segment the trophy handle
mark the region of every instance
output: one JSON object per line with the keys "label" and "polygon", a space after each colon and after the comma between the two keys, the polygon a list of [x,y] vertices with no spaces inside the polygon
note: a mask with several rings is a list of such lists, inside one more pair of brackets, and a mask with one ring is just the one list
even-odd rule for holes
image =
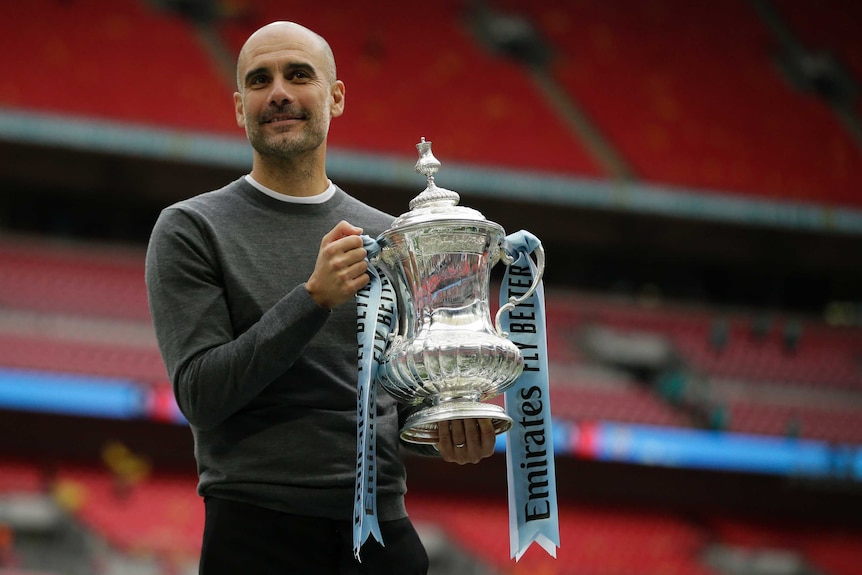
{"label": "trophy handle", "polygon": [[[499,336],[508,338],[508,333],[504,332],[501,327],[501,315],[513,309],[532,295],[538,287],[542,279],[545,265],[545,254],[542,246],[538,245],[533,251],[535,255],[537,271],[530,288],[521,296],[513,296],[509,298],[508,302],[500,307],[495,316],[494,322],[496,331]],[[514,263],[516,260],[501,249],[501,254],[500,259],[507,267]]]}

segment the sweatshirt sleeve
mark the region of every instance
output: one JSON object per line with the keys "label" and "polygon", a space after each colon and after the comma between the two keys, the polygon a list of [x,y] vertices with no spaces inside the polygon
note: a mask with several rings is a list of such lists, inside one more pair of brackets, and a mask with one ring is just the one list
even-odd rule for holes
{"label": "sweatshirt sleeve", "polygon": [[241,334],[234,333],[219,264],[208,241],[204,224],[178,208],[167,208],[160,215],[153,229],[146,256],[146,279],[150,309],[160,349],[181,411],[192,425],[204,429],[214,427],[245,406],[295,362],[311,339],[327,321],[330,312],[318,306],[301,284],[293,288],[252,326]]}

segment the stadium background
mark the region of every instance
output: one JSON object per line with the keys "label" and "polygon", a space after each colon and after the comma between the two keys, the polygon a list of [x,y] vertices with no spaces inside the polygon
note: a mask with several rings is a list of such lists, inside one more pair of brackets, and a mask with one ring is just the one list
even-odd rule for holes
{"label": "stadium background", "polygon": [[510,231],[529,229],[543,240],[548,256],[546,282],[562,546],[555,561],[534,547],[518,564],[509,559],[504,456],[463,468],[410,457],[408,505],[428,545],[435,574],[694,575],[852,575],[862,566],[862,105],[862,4],[849,1],[542,0],[535,2],[445,0],[427,3],[161,0],[3,0],[0,45],[0,574],[167,574],[195,572],[203,509],[196,495],[190,434],[177,413],[152,335],[143,282],[143,255],[151,225],[164,205],[222,185],[249,170],[251,155],[231,111],[235,55],[249,32],[274,19],[298,20],[330,39],[347,89],[347,110],[331,127],[329,177],[360,198],[398,215],[425,184],[412,170],[418,138],[427,137],[443,165],[437,181]]}

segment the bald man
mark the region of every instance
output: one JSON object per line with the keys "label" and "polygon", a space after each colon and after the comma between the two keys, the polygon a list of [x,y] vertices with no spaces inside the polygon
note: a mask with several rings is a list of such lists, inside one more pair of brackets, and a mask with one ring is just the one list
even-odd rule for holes
{"label": "bald man", "polygon": [[329,180],[325,168],[327,136],[331,120],[344,112],[345,86],[337,77],[333,52],[323,37],[293,22],[274,22],[251,34],[238,56],[235,114],[254,151],[251,173],[217,190],[201,194],[163,209],[154,227],[147,252],[146,281],[157,338],[179,405],[192,430],[199,476],[198,493],[204,498],[206,517],[200,568],[202,575],[241,574],[425,574],[428,557],[407,515],[405,471],[399,453],[401,446],[461,464],[475,463],[492,454],[496,435],[488,420],[454,422],[452,432],[431,448],[402,443],[397,432],[410,411],[385,394],[379,394],[376,419],[377,511],[385,547],[369,538],[357,563],[352,552],[352,518],[355,476],[357,349],[355,293],[369,281],[361,233],[375,237],[388,228],[394,218],[354,199]]}

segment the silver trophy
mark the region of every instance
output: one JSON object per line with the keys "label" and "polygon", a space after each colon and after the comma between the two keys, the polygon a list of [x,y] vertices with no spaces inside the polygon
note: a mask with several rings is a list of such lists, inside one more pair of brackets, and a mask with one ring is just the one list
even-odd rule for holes
{"label": "silver trophy", "polygon": [[498,435],[511,428],[513,421],[500,406],[484,402],[501,394],[521,375],[524,363],[520,350],[499,327],[502,315],[529,297],[539,285],[544,268],[544,253],[540,247],[534,251],[537,268],[536,277],[526,293],[509,299],[498,311],[492,326],[489,303],[491,269],[500,261],[509,266],[514,262],[501,247],[506,233],[499,224],[489,221],[479,211],[459,205],[460,196],[456,192],[437,187],[434,177],[441,165],[431,152],[431,143],[423,139],[416,146],[420,157],[414,169],[427,178],[427,188],[409,203],[410,211],[401,215],[378,239],[381,250],[374,260],[386,273],[395,289],[397,302],[397,323],[384,352],[378,372],[378,383],[399,402],[421,406],[407,420],[401,431],[402,439],[415,443],[437,443],[439,424],[461,418],[490,418]]}

